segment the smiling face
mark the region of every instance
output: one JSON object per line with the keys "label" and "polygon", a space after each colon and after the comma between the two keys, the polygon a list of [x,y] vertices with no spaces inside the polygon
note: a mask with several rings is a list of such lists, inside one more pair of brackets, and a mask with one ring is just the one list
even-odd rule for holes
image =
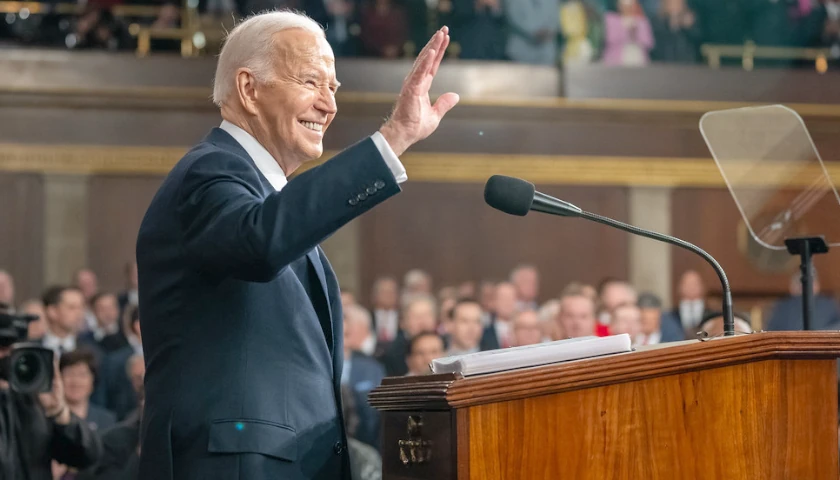
{"label": "smiling face", "polygon": [[[254,82],[250,108],[259,124],[262,136],[261,142],[283,166],[295,166],[320,157],[323,152],[323,136],[335,116],[337,110],[334,96],[339,84],[336,79],[334,54],[326,39],[321,35],[301,29],[289,29],[277,33],[274,40],[275,50],[273,74],[266,82]],[[241,68],[239,75],[240,89],[243,81]]]}

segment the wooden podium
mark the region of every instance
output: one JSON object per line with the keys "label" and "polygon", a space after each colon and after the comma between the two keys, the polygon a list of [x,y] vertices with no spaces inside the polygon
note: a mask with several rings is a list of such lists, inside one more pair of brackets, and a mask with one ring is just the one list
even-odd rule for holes
{"label": "wooden podium", "polygon": [[838,377],[836,357],[840,357],[840,332],[764,332],[752,334],[644,348],[630,353],[466,378],[452,374],[388,378],[370,394],[370,403],[382,412],[383,479],[387,480],[429,479],[522,480],[640,479],[838,480]]}

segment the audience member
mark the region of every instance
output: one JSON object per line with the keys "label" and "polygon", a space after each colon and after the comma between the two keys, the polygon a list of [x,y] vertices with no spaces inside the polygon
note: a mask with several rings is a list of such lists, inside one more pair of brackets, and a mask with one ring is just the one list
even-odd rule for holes
{"label": "audience member", "polygon": [[[79,342],[78,333],[82,325],[84,317],[85,303],[81,291],[74,287],[56,286],[50,288],[44,293],[43,302],[47,326],[47,330],[41,342],[44,347],[53,350],[59,358],[63,353],[71,352],[77,348]],[[94,343],[86,343],[91,347],[96,348]]]}
{"label": "audience member", "polygon": [[96,344],[99,350],[104,353],[109,353],[119,349],[128,344],[125,336],[121,331],[119,324],[119,310],[117,297],[112,293],[96,293],[90,300],[91,309],[95,318],[95,323],[89,331],[79,335],[84,339],[85,343]]}
{"label": "audience member", "polygon": [[539,274],[536,268],[531,265],[520,265],[513,270],[510,275],[510,281],[516,289],[517,299],[516,309],[521,310],[527,309],[536,310],[539,306],[538,302],[539,292]]}
{"label": "audience member", "polygon": [[120,315],[122,319],[128,306],[136,306],[139,304],[138,299],[138,287],[137,266],[136,262],[130,262],[125,265],[124,273],[125,277],[125,290],[118,295],[118,300]]}
{"label": "audience member", "polygon": [[479,351],[483,331],[481,321],[481,309],[480,305],[477,301],[470,299],[461,299],[452,307],[452,317],[448,331],[450,340],[446,356],[473,353]]}
{"label": "audience member", "polygon": [[661,300],[653,294],[649,293],[642,293],[638,299],[638,305],[641,315],[641,331],[636,341],[637,345],[647,345],[663,343],[684,340],[685,336],[683,330],[680,328],[679,323],[670,313],[663,314]]}
{"label": "audience member", "polygon": [[381,358],[388,376],[401,376],[407,373],[406,357],[409,343],[413,336],[425,331],[437,331],[436,305],[433,297],[427,296],[414,296],[407,304],[403,310],[403,317],[401,321],[401,328],[395,339],[389,346]]}
{"label": "audience member", "polygon": [[637,294],[634,288],[627,282],[615,279],[606,279],[601,285],[599,295],[600,307],[600,311],[598,315],[598,320],[601,326],[608,326],[611,322],[611,313],[620,305],[637,303]]}
{"label": "audience member", "polygon": [[508,27],[508,35],[506,51],[508,58],[521,63],[549,65],[556,65],[558,60],[557,45],[557,38],[560,27],[560,0],[531,0],[529,1],[509,1],[503,3]]}
{"label": "audience member", "polygon": [[538,312],[539,323],[542,329],[543,341],[551,341],[563,339],[565,336],[559,323],[557,318],[560,312],[560,301],[556,299],[552,299],[545,303]]}
{"label": "audience member", "polygon": [[376,449],[358,439],[358,431],[361,423],[357,413],[358,409],[356,403],[357,398],[347,386],[342,386],[340,394],[343,416],[347,438],[348,453],[350,458],[350,480],[377,480],[381,479],[382,463],[381,457]]}
{"label": "audience member", "polygon": [[707,307],[705,298],[706,292],[704,283],[699,273],[694,270],[688,270],[682,274],[679,281],[677,305],[673,312],[685,334],[686,338],[696,338],[696,333],[699,325],[702,320],[710,311]]}
{"label": "audience member", "polygon": [[[709,337],[721,337],[724,333],[724,320],[721,312],[710,312],[706,314],[697,329],[705,334]],[[743,314],[734,313],[734,329],[736,333],[751,333],[753,330],[750,324],[749,317]]]}
{"label": "audience member", "polygon": [[71,411],[90,426],[92,430],[104,430],[116,424],[116,418],[114,414],[106,409],[90,403],[94,388],[97,371],[96,357],[90,349],[83,347],[76,350],[62,355],[59,365],[66,401]]}
{"label": "audience member", "polygon": [[656,43],[651,55],[654,60],[669,62],[694,63],[699,59],[699,46],[703,35],[695,14],[688,6],[686,0],[662,0],[661,9],[650,19]]}
{"label": "audience member", "polygon": [[452,8],[451,19],[452,41],[461,46],[460,58],[468,60],[502,60],[505,56],[505,20],[501,0],[452,0]]}
{"label": "audience member", "polygon": [[591,298],[580,293],[572,293],[564,296],[560,299],[560,312],[558,316],[558,322],[566,339],[587,336],[592,336],[596,334],[596,326],[595,305]]}
{"label": "audience member", "polygon": [[367,398],[371,390],[380,384],[385,375],[385,371],[381,364],[371,357],[360,351],[365,339],[369,336],[371,319],[368,311],[357,305],[352,305],[344,313],[344,363],[341,379],[341,384],[349,389],[354,398],[355,413],[359,420],[355,436],[360,441],[377,448],[379,447],[379,413],[369,405]]}
{"label": "audience member", "polygon": [[142,349],[139,310],[135,307],[131,307],[127,313],[129,321],[124,329],[128,341],[127,345],[105,356],[102,362],[102,372],[101,381],[97,386],[96,399],[103,406],[114,412],[119,420],[125,419],[137,406],[137,390],[128,374],[129,360],[136,356],[142,358]]}
{"label": "audience member", "polygon": [[641,332],[641,310],[634,304],[623,304],[614,309],[611,316],[611,322],[609,328],[609,335],[628,334],[632,343],[635,345]]}
{"label": "audience member", "polygon": [[404,275],[403,282],[402,296],[403,304],[415,296],[420,295],[432,295],[433,287],[431,276],[425,271],[418,269],[414,269],[409,271]]}
{"label": "audience member", "polygon": [[407,375],[411,376],[418,375],[423,375],[431,373],[430,365],[433,360],[444,357],[444,345],[443,340],[435,331],[428,331],[417,334],[410,342],[407,350],[406,361],[408,368]]}
{"label": "audience member", "polygon": [[360,37],[365,55],[393,59],[403,55],[403,48],[408,39],[408,25],[405,13],[402,6],[395,3],[391,0],[373,0],[363,8],[361,16],[361,32]]}
{"label": "audience member", "polygon": [[506,348],[512,345],[512,328],[511,326],[513,318],[517,310],[517,291],[515,286],[510,283],[504,282],[497,285],[495,289],[495,314],[492,318],[490,324],[485,327],[481,342],[480,348],[482,351],[500,348]]}
{"label": "audience member", "polygon": [[351,305],[343,309],[344,317],[344,343],[345,349],[349,348],[353,352],[359,352],[368,356],[373,355],[377,345],[376,338],[372,335],[371,315],[365,308],[359,305]]}
{"label": "audience member", "polygon": [[653,48],[655,43],[651,25],[637,0],[617,0],[617,11],[607,12],[604,16],[606,35],[606,43],[602,61],[608,65],[631,67],[643,66],[649,64],[649,51]]}
{"label": "audience member", "polygon": [[479,290],[479,301],[481,305],[483,313],[482,316],[482,323],[485,327],[491,323],[492,319],[495,315],[495,306],[496,284],[490,281],[482,281]]}
{"label": "audience member", "polygon": [[[802,299],[801,276],[798,271],[791,275],[789,283],[789,296],[777,301],[772,308],[764,329],[771,331],[800,330],[804,328],[802,313]],[[840,330],[840,307],[834,299],[821,294],[821,286],[816,269],[812,268],[813,274],[813,287],[814,299],[810,326],[810,330]]]}
{"label": "audience member", "polygon": [[513,346],[522,346],[542,343],[544,339],[543,329],[538,314],[535,310],[522,310],[515,315],[513,322]]}
{"label": "audience member", "polygon": [[376,337],[380,343],[387,343],[393,341],[396,336],[399,329],[399,313],[398,309],[399,291],[399,287],[397,281],[390,277],[381,277],[375,281],[372,290],[372,303],[371,307],[373,314],[373,324],[375,327]]}

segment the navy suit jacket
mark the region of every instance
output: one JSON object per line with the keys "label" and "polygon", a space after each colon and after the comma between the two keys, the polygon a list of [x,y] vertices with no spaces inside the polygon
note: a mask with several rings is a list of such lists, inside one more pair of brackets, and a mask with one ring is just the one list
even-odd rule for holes
{"label": "navy suit jacket", "polygon": [[246,152],[226,131],[216,128],[180,160],[161,185],[141,224],[137,244],[140,320],[146,364],[144,413],[142,424],[140,478],[159,480],[349,479],[349,462],[340,403],[340,382],[343,359],[343,328],[339,287],[335,275],[318,244],[342,226],[401,189],[370,137],[293,179],[277,193]]}
{"label": "navy suit jacket", "polygon": [[359,420],[359,424],[355,435],[356,439],[376,448],[380,447],[379,435],[380,417],[378,411],[369,405],[368,395],[373,388],[378,387],[385,376],[385,369],[379,362],[368,356],[358,352],[353,352],[351,359],[351,365],[349,373],[349,386],[351,387]]}

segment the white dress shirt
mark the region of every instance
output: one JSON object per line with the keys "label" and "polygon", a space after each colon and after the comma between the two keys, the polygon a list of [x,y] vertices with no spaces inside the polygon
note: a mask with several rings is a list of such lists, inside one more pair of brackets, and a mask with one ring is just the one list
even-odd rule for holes
{"label": "white dress shirt", "polygon": [[684,300],[680,302],[679,309],[680,317],[683,329],[688,330],[698,327],[703,317],[703,313],[705,309],[705,302],[701,299],[696,300]]}
{"label": "white dress shirt", "polygon": [[64,353],[71,352],[76,350],[76,335],[69,335],[63,338],[61,338],[48,331],[47,331],[43,338],[42,343],[43,347],[52,350],[58,357],[62,352]]}
{"label": "white dress shirt", "polygon": [[[287,178],[281,167],[266,149],[251,135],[241,128],[225,120],[221,123],[220,128],[230,134],[245,150],[252,159],[262,174],[278,192],[287,184]],[[390,146],[379,131],[370,136],[398,183],[404,183],[407,179],[406,170]]]}

